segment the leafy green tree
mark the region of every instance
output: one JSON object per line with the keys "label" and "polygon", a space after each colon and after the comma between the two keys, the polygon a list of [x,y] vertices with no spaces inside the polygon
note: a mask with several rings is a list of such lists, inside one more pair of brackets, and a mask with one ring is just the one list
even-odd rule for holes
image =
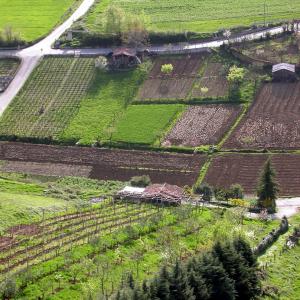
{"label": "leafy green tree", "polygon": [[194,185],[193,190],[194,193],[202,195],[202,199],[205,201],[211,201],[213,196],[213,189],[210,185],[206,183],[203,183],[199,185]]}
{"label": "leafy green tree", "polygon": [[245,70],[244,68],[240,68],[234,65],[229,70],[229,72],[227,76],[227,80],[229,83],[229,98],[232,100],[240,100],[241,95],[240,94],[240,86],[244,79],[245,75]]}
{"label": "leafy green tree", "polygon": [[276,175],[271,163],[271,159],[268,159],[264,166],[264,167],[259,180],[257,192],[258,200],[258,204],[261,208],[265,208],[267,209],[271,212],[275,212],[276,210],[276,201],[278,194],[279,190],[278,185],[275,179]]}
{"label": "leafy green tree", "polygon": [[172,64],[163,64],[161,67],[161,72],[166,75],[169,75],[173,72],[174,68]]}
{"label": "leafy green tree", "polygon": [[112,5],[107,8],[107,9],[105,13],[104,20],[104,28],[106,33],[110,35],[119,36],[120,36],[123,30],[125,15],[123,10],[118,7]]}

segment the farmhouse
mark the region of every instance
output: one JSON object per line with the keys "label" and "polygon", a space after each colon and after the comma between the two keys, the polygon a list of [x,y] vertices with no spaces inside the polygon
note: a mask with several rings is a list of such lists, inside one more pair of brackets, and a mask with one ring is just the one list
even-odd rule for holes
{"label": "farmhouse", "polygon": [[136,66],[141,63],[141,61],[136,50],[135,49],[123,48],[119,48],[117,49],[116,49],[112,52],[108,54],[108,58],[110,67],[118,69],[123,69],[130,68]]}
{"label": "farmhouse", "polygon": [[129,200],[138,202],[161,203],[172,205],[180,205],[182,202],[187,200],[187,197],[183,189],[175,185],[171,185],[164,183],[166,184],[154,184],[144,188],[131,187],[127,186],[116,194],[115,198],[121,200]]}
{"label": "farmhouse", "polygon": [[274,81],[295,81],[296,79],[296,70],[295,65],[284,63],[279,63],[281,64],[277,64],[272,67],[272,73]]}

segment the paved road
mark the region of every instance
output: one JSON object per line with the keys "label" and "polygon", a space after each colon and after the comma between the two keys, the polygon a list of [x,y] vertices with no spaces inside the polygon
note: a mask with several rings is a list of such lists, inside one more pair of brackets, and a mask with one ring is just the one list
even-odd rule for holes
{"label": "paved road", "polygon": [[[6,50],[0,51],[0,57],[15,56],[19,57],[22,61],[20,68],[16,76],[4,93],[0,94],[0,116],[22,87],[30,75],[33,70],[37,65],[41,57],[45,55],[74,55],[76,50],[68,50],[52,49],[51,46],[72,24],[86,13],[96,0],[84,0],[80,6],[68,20],[58,27],[44,39],[31,47],[17,51],[15,50]],[[283,27],[279,26],[280,27],[271,28],[259,31],[254,33],[244,34],[240,36],[228,39],[222,39],[214,41],[190,44],[176,44],[153,46],[148,49],[151,51],[159,53],[157,54],[172,53],[182,53],[204,48],[215,48],[230,42],[240,42],[244,40],[255,40],[259,39],[267,34],[274,35],[283,32]],[[108,48],[99,48],[95,49],[77,49],[83,55],[104,55],[112,51]]]}
{"label": "paved road", "polygon": [[0,57],[15,56],[19,57],[22,61],[19,69],[17,74],[14,79],[4,93],[0,94],[0,115],[5,110],[12,100],[20,90],[38,63],[41,57],[52,52],[51,46],[72,24],[86,13],[93,4],[95,0],[83,0],[82,4],[78,8],[71,17],[67,19],[64,23],[59,26],[53,31],[45,38],[36,44],[28,48],[17,51],[0,51]]}

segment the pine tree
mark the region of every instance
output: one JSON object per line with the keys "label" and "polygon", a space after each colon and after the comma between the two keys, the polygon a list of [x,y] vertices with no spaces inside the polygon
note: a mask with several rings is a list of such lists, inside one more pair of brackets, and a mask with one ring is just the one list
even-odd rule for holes
{"label": "pine tree", "polygon": [[199,270],[202,277],[205,281],[205,283],[210,293],[210,300],[236,300],[236,294],[234,286],[234,282],[228,275],[220,262],[217,258],[213,257],[211,253],[204,255],[199,263]]}
{"label": "pine tree", "polygon": [[178,261],[177,261],[171,272],[170,277],[170,299],[183,300],[194,300],[195,298],[193,294],[193,290],[190,286],[188,280],[186,271]]}
{"label": "pine tree", "polygon": [[170,291],[169,282],[170,278],[166,266],[164,266],[161,270],[159,275],[158,282],[157,290],[156,294],[157,298],[164,300],[166,300],[170,299]]}
{"label": "pine tree", "polygon": [[195,297],[195,300],[209,300],[210,298],[210,291],[209,291],[205,281],[201,276],[200,274],[195,274],[197,273],[193,270],[190,270],[188,273],[188,278],[189,284],[193,290],[193,293]]}
{"label": "pine tree", "polygon": [[236,299],[242,299],[244,300],[251,299],[257,294],[258,290],[258,279],[256,275],[256,269],[252,267],[249,267],[248,263],[244,257],[233,247],[232,243],[227,242],[222,244],[223,243],[217,242],[213,248],[213,254],[222,264],[229,277],[234,281],[234,285],[236,293]]}
{"label": "pine tree", "polygon": [[276,208],[276,203],[275,201],[277,197],[279,189],[278,190],[278,185],[276,182],[275,177],[276,175],[271,163],[270,159],[268,159],[264,166],[264,168],[262,172],[260,177],[258,186],[257,193],[259,204],[260,207],[268,209],[271,212],[275,212]]}
{"label": "pine tree", "polygon": [[257,263],[256,257],[255,256],[249,244],[249,243],[246,242],[245,239],[240,236],[236,238],[235,238],[233,242],[233,245],[237,252],[243,256],[247,263],[250,267],[256,267]]}

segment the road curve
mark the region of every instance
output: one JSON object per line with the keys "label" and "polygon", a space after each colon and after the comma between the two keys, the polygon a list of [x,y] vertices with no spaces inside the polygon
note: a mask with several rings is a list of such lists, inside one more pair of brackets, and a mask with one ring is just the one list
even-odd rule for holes
{"label": "road curve", "polygon": [[0,51],[0,57],[18,56],[21,60],[21,64],[17,73],[15,77],[8,87],[4,93],[0,94],[0,116],[21,89],[24,84],[34,69],[37,65],[39,61],[42,56],[48,54],[52,51],[51,46],[73,23],[85,14],[93,4],[96,0],[83,0],[82,4],[78,7],[76,11],[62,24],[55,29],[45,38],[36,44],[28,48],[17,51],[15,50],[11,51],[7,50],[3,51]]}
{"label": "road curve", "polygon": [[[10,84],[6,91],[0,94],[0,116],[20,90],[38,63],[41,57],[45,55],[74,55],[76,50],[68,49],[52,49],[51,46],[73,23],[87,13],[90,7],[94,4],[95,0],[83,0],[82,4],[81,4],[72,16],[54,30],[45,38],[36,44],[28,48],[20,50],[0,50],[0,57],[15,56],[19,57],[22,61],[21,65],[16,76]],[[277,26],[279,27],[270,28],[233,37],[215,40],[213,41],[189,44],[189,43],[152,46],[148,48],[151,52],[156,52],[157,54],[172,53],[184,53],[193,50],[205,48],[217,48],[224,44],[240,42],[247,40],[257,40],[268,35],[275,35],[283,32],[284,30],[283,26]],[[104,55],[112,51],[110,48],[96,48],[92,49],[77,49],[83,55]]]}

